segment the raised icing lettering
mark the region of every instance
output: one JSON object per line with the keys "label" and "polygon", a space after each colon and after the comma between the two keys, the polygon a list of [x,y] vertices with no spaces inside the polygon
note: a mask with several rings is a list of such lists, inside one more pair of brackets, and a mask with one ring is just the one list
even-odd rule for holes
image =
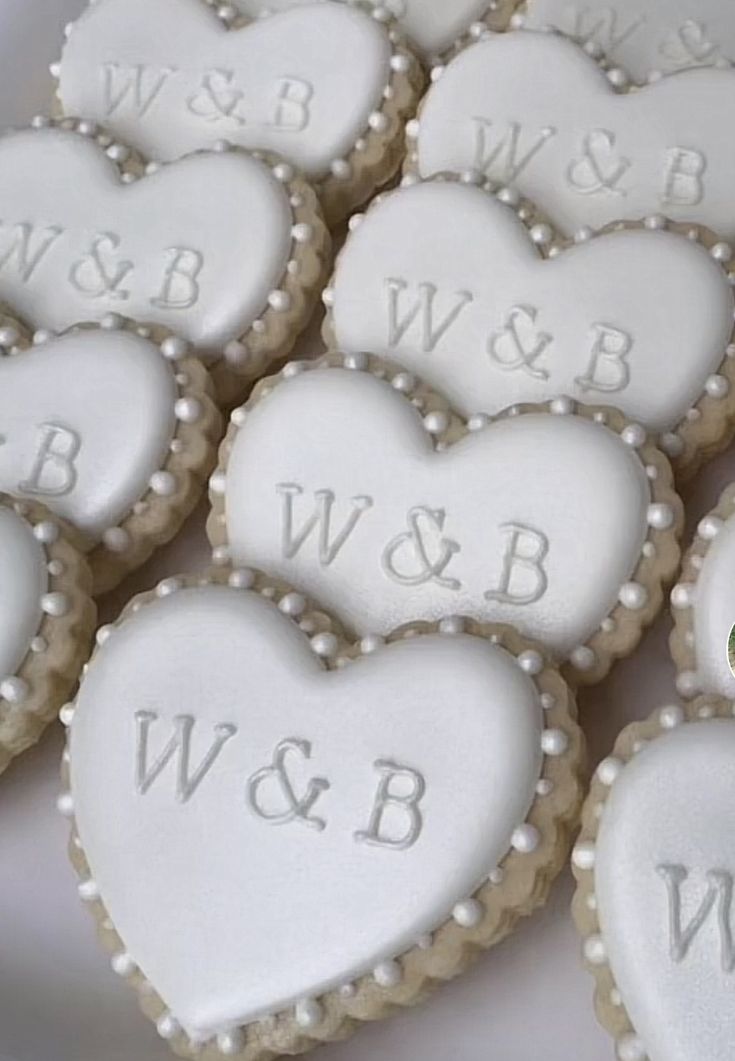
{"label": "raised icing lettering", "polygon": [[203,74],[198,91],[187,98],[186,105],[190,113],[209,122],[218,123],[230,121],[239,127],[246,125],[245,117],[241,112],[241,106],[244,100],[244,93],[235,86],[235,71],[223,69],[214,69]]}
{"label": "raised icing lettering", "polygon": [[103,87],[106,117],[111,117],[128,101],[137,117],[144,117],[152,107],[170,76],[177,71],[174,67],[150,68],[143,64],[124,65],[108,61],[102,68]]}
{"label": "raised icing lettering", "polygon": [[332,538],[332,514],[336,499],[331,490],[317,490],[314,495],[314,510],[297,531],[294,525],[294,499],[303,494],[303,488],[297,484],[281,483],[276,485],[276,491],[282,498],[282,522],[281,531],[282,555],[287,559],[293,559],[313,533],[318,530],[318,555],[321,566],[326,567],[332,564],[351,535],[364,514],[373,504],[372,498],[365,496],[357,496],[350,499],[350,512],[340,530]]}
{"label": "raised icing lettering", "polygon": [[706,156],[699,150],[680,147],[675,147],[666,152],[664,182],[662,201],[663,205],[684,206],[691,206],[700,204],[704,198],[705,190],[703,178],[708,166]]}
{"label": "raised icing lettering", "polygon": [[381,561],[384,572],[394,581],[403,586],[417,586],[432,582],[450,590],[459,590],[462,584],[459,580],[444,574],[454,555],[461,550],[457,542],[443,536],[446,514],[444,510],[433,510],[424,506],[412,508],[407,517],[409,529],[392,540],[385,549]]}
{"label": "raised icing lettering", "polygon": [[423,827],[423,817],[420,805],[426,791],[425,779],[417,770],[388,760],[379,760],[373,765],[381,776],[367,828],[355,833],[355,841],[373,846],[397,850],[406,850],[413,846],[419,838]]}
{"label": "raised icing lettering", "polygon": [[668,899],[669,933],[669,948],[671,960],[680,965],[686,958],[716,907],[715,922],[719,945],[720,964],[723,972],[730,973],[735,969],[735,948],[732,924],[733,875],[727,871],[716,869],[709,870],[706,874],[707,888],[698,907],[685,925],[682,910],[682,886],[690,877],[689,869],[681,865],[662,864],[656,867],[657,872],[664,882]]}
{"label": "raised icing lettering", "polygon": [[496,137],[494,123],[490,120],[476,116],[472,121],[474,141],[474,168],[484,173],[489,177],[504,184],[512,184],[539,153],[545,145],[557,133],[554,127],[545,127],[533,138],[522,144],[523,128],[518,122],[511,122]]}
{"label": "raised icing lettering", "polygon": [[612,7],[598,9],[587,6],[570,6],[566,10],[568,18],[565,24],[560,27],[569,35],[585,44],[593,42],[601,46],[604,51],[609,54],[631,37],[644,25],[646,20],[644,16],[640,16],[625,24],[622,20],[618,11]]}
{"label": "raised icing lettering", "polygon": [[519,606],[533,604],[543,597],[548,587],[548,578],[543,562],[549,553],[549,541],[543,533],[518,523],[506,523],[501,528],[508,540],[503,556],[501,577],[498,586],[485,592],[486,599]]}
{"label": "raised icing lettering", "polygon": [[35,456],[27,476],[17,484],[21,493],[34,496],[57,497],[66,496],[72,492],[77,482],[77,474],[75,460],[81,448],[81,437],[71,429],[55,423],[47,422],[39,426],[39,440]]}
{"label": "raised icing lettering", "polygon": [[310,742],[294,738],[290,738],[279,742],[274,753],[272,763],[254,773],[247,783],[247,803],[253,813],[270,824],[281,825],[293,822],[299,822],[320,832],[327,827],[324,819],[311,814],[313,807],[322,794],[332,786],[325,778],[317,777],[309,780],[303,795],[298,797],[288,771],[287,758],[291,752],[297,754],[307,761],[311,758],[312,751]]}
{"label": "raised icing lettering", "polygon": [[449,304],[443,312],[438,310],[435,318],[435,302],[440,291],[433,283],[425,282],[417,284],[418,292],[401,316],[401,295],[408,290],[410,285],[404,280],[399,278],[387,278],[384,285],[388,295],[388,347],[396,347],[401,343],[414,324],[418,322],[421,338],[421,349],[428,354],[433,351],[455,322],[465,307],[474,300],[472,294],[466,291],[459,291],[450,296],[441,295],[442,304]]}
{"label": "raised icing lettering", "polygon": [[659,54],[674,68],[684,68],[696,65],[712,65],[720,58],[720,51],[716,44],[708,38],[707,30],[704,24],[690,18],[679,27],[667,33],[659,46]]}
{"label": "raised icing lettering", "polygon": [[102,232],[94,237],[90,250],[81,258],[73,263],[69,271],[69,281],[79,294],[94,299],[107,297],[115,300],[124,301],[130,298],[130,291],[121,285],[135,268],[133,261],[106,262],[102,253],[107,254],[118,250],[121,243],[121,237],[113,232]]}
{"label": "raised icing lettering", "polygon": [[174,717],[172,735],[153,763],[149,766],[149,748],[150,730],[160,716],[151,711],[139,711],[135,713],[136,731],[135,786],[139,795],[144,797],[172,760],[176,760],[175,796],[178,802],[185,803],[190,800],[216,762],[224,746],[237,732],[237,727],[228,723],[221,723],[214,726],[214,738],[197,767],[191,772],[191,747],[193,731],[196,723],[192,716],[182,715]]}
{"label": "raised icing lettering", "polygon": [[604,393],[612,393],[624,390],[630,382],[630,369],[628,358],[633,346],[633,337],[621,329],[605,324],[597,323],[592,326],[594,339],[587,368],[584,374],[576,378],[575,382],[582,391],[596,391]]}
{"label": "raised icing lettering", "polygon": [[163,309],[180,310],[189,309],[198,302],[200,295],[199,278],[205,264],[203,255],[195,249],[183,247],[171,247],[166,252],[167,261],[161,289],[156,297],[151,299],[151,304]]}
{"label": "raised icing lettering", "polygon": [[314,87],[310,82],[294,77],[283,77],[277,82],[276,101],[272,124],[277,128],[284,131],[301,132],[308,127],[311,115],[309,104],[314,95]]}
{"label": "raised icing lettering", "polygon": [[614,133],[603,129],[595,129],[583,136],[581,154],[569,164],[566,175],[569,185],[580,194],[587,195],[605,194],[619,196],[624,196],[628,193],[618,185],[632,165],[631,160],[615,153],[616,137]]}
{"label": "raised icing lettering", "polygon": [[488,352],[492,360],[502,369],[506,371],[521,370],[536,379],[549,380],[549,372],[536,364],[553,340],[553,336],[536,328],[538,309],[527,305],[517,305],[511,309],[502,328],[492,335],[488,343]]}
{"label": "raised icing lettering", "polygon": [[[14,264],[22,283],[28,283],[51,248],[65,231],[57,224],[38,231],[31,223],[23,222],[11,226],[9,230],[9,241],[0,243],[0,271]],[[6,226],[0,221],[0,236]]]}

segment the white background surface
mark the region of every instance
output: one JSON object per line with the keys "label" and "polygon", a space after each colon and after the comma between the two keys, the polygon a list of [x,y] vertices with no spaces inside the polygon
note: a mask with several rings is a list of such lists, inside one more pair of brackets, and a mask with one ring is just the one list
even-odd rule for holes
{"label": "white background surface", "polygon": [[[39,748],[18,760],[0,780],[0,1061],[166,1061],[171,1054],[139,1011],[133,993],[111,971],[106,957],[96,943],[91,919],[76,898],[75,879],[65,857],[67,826],[54,812],[61,741],[58,731],[52,730]],[[321,1061],[514,1061],[611,1061],[613,1044],[596,1024],[591,1005],[592,983],[578,963],[579,944],[568,913],[572,885],[567,875],[555,887],[550,905],[542,914],[524,923],[511,939],[484,957],[472,972],[440,990],[428,1004],[379,1025],[363,1028],[353,1040],[321,1050]],[[0,123],[19,125],[46,108],[50,90],[47,66],[57,55],[63,24],[80,10],[84,0],[0,0]],[[673,670],[667,653],[668,617],[663,617],[634,658],[618,666],[605,685],[581,695],[582,714],[594,763],[608,751],[618,730],[627,720],[644,715],[673,696]],[[103,620],[112,619],[127,598],[165,575],[205,565],[204,505],[182,536],[103,605]],[[713,504],[735,467],[733,450],[705,472],[687,495],[690,529]]]}

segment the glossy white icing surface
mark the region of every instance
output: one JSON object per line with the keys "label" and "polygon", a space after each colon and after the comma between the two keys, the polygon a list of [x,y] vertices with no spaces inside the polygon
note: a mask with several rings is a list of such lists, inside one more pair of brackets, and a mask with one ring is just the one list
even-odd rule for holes
{"label": "glossy white icing surface", "polygon": [[419,414],[406,397],[370,374],[336,368],[304,373],[281,384],[248,412],[233,444],[226,475],[225,500],[227,531],[232,557],[282,577],[319,600],[360,633],[383,633],[409,621],[459,615],[511,623],[564,656],[591,636],[616,604],[620,588],[634,573],[645,539],[650,490],[639,455],[608,429],[578,417],[531,414],[498,422],[463,438],[445,453],[436,453]]}
{"label": "glossy white icing surface", "polygon": [[722,116],[735,109],[735,71],[728,69],[691,69],[627,95],[616,90],[592,58],[571,41],[550,33],[516,31],[489,36],[454,58],[428,92],[421,113],[417,147],[419,172],[424,177],[447,171],[479,170],[500,185],[513,185],[538,205],[569,236],[584,226],[598,228],[617,220],[637,220],[654,213],[707,225],[727,239],[735,238],[735,144],[722,128]]}
{"label": "glossy white icing surface", "polygon": [[728,647],[730,633],[735,625],[735,596],[732,591],[735,581],[735,519],[731,518],[724,523],[715,538],[709,545],[694,591],[694,601],[692,614],[695,641],[697,684],[701,692],[714,693],[735,700],[735,678],[729,666]]}
{"label": "glossy white icing surface", "polygon": [[456,183],[431,183],[401,189],[372,208],[350,235],[337,261],[331,300],[337,349],[347,352],[372,351],[406,366],[448,397],[461,414],[496,413],[518,402],[542,402],[564,393],[586,402],[613,404],[654,431],[671,431],[702,395],[709,375],[716,372],[732,335],[734,300],[726,273],[703,246],[669,232],[636,230],[611,233],[569,248],[552,259],[544,259],[515,213],[479,188]]}
{"label": "glossy white icing surface", "polygon": [[734,920],[732,883],[735,876],[735,834],[732,828],[732,807],[735,796],[735,721],[713,720],[685,725],[652,742],[629,763],[617,779],[605,806],[596,845],[595,887],[601,931],[611,970],[625,1007],[651,1061],[729,1061],[735,1033],[731,940]]}
{"label": "glossy white icing surface", "polygon": [[38,326],[59,330],[115,312],[143,321],[160,323],[193,342],[204,356],[221,356],[221,346],[243,335],[267,306],[268,295],[282,280],[290,252],[292,217],[286,192],[267,166],[239,152],[192,155],[126,186],[100,146],[76,133],[50,128],[9,134],[0,140],[0,296]]}
{"label": "glossy white icing surface", "polygon": [[0,423],[3,429],[0,450],[0,491],[40,501],[74,524],[92,542],[98,541],[106,529],[114,526],[147,491],[150,477],[165,464],[176,425],[174,406],[177,392],[171,367],[155,344],[128,332],[90,330],[54,339],[14,357],[0,358]]}
{"label": "glossy white icing surface", "polygon": [[23,660],[42,620],[41,599],[47,588],[48,579],[43,548],[34,537],[31,526],[11,509],[0,506],[0,680],[13,675]]}
{"label": "glossy white icing surface", "polygon": [[[478,637],[429,635],[391,645],[336,671],[326,672],[303,632],[271,603],[252,593],[211,586],[184,590],[148,605],[114,631],[93,661],[81,686],[71,733],[72,787],[77,827],[95,881],[126,948],[184,1028],[207,1036],[349,982],[404,951],[448,918],[456,901],[469,896],[506,855],[513,831],[526,817],[540,772],[542,719],[538,691],[511,656]],[[186,789],[173,761],[154,769],[173,734],[176,718],[189,718],[190,753]],[[379,762],[395,767],[381,816]],[[277,748],[286,740],[290,745],[277,771]]]}
{"label": "glossy white icing surface", "polygon": [[202,0],[99,0],[82,14],[65,46],[60,67],[60,96],[65,113],[95,118],[152,158],[169,160],[224,139],[243,147],[273,150],[298,165],[313,178],[328,175],[331,162],[348,156],[367,128],[370,113],[382,105],[382,93],[390,78],[391,46],[385,29],[367,13],[338,3],[319,3],[280,13],[238,29],[228,29]]}
{"label": "glossy white icing surface", "polygon": [[710,66],[731,62],[735,57],[735,9],[732,4],[721,0],[527,0],[524,24],[529,28],[554,28],[585,43],[594,41],[612,61],[621,65],[637,83],[643,83],[653,72],[672,73],[689,67]]}

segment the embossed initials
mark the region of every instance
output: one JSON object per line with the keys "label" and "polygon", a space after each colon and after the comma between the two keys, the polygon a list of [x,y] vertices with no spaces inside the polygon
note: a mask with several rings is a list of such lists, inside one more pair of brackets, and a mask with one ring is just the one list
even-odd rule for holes
{"label": "embossed initials", "polygon": [[472,121],[474,140],[474,168],[490,177],[507,185],[515,181],[542,149],[548,141],[556,135],[556,128],[550,127],[542,128],[536,138],[523,150],[521,144],[523,128],[519,122],[512,122],[507,125],[504,133],[493,142],[491,134],[494,124],[491,120],[476,116]]}
{"label": "embossed initials", "polygon": [[717,907],[716,920],[719,938],[720,960],[722,971],[728,974],[735,970],[735,949],[732,926],[733,876],[730,872],[714,869],[706,873],[708,887],[703,899],[688,924],[684,925],[682,915],[682,886],[690,875],[689,869],[681,865],[661,864],[655,869],[666,885],[668,900],[670,955],[672,962],[679,964],[685,960],[697,937],[704,927],[713,910]]}
{"label": "embossed initials", "polygon": [[[34,245],[34,239],[37,234],[35,226],[30,223],[22,222],[11,227],[9,244],[4,251],[0,251],[0,271],[14,262],[21,281],[27,283],[51,248],[64,233],[64,229],[56,224],[38,232],[38,242]],[[0,221],[0,229],[4,226]]]}
{"label": "embossed initials", "polygon": [[706,28],[703,23],[689,19],[676,29],[667,34],[659,47],[659,53],[676,68],[694,65],[711,65],[718,59],[720,53],[717,45],[708,38]]}
{"label": "embossed initials", "polygon": [[81,448],[81,437],[74,431],[56,423],[48,422],[39,426],[39,443],[35,458],[27,478],[18,483],[18,490],[25,494],[35,496],[57,497],[66,496],[72,492],[77,482],[77,471],[74,462]]}
{"label": "embossed initials", "polygon": [[126,260],[108,266],[102,258],[102,251],[117,251],[121,242],[121,236],[111,232],[98,233],[94,238],[90,251],[71,266],[69,274],[70,283],[81,294],[93,299],[108,297],[114,300],[126,301],[130,296],[130,291],[121,287],[122,283],[134,269],[134,263]]}
{"label": "embossed initials", "polygon": [[[460,551],[460,544],[442,535],[447,512],[422,506],[411,509],[408,516],[409,530],[393,539],[385,549],[381,560],[384,572],[394,581],[403,586],[415,586],[425,584],[430,581],[450,590],[460,590],[461,582],[455,578],[445,577],[444,572],[455,554]],[[432,560],[426,540],[429,532],[440,539],[433,551],[436,555]],[[400,565],[402,555],[410,551],[411,571]],[[428,523],[427,535],[422,529],[422,522]]]}
{"label": "embossed initials", "polygon": [[200,295],[199,277],[204,267],[204,257],[199,251],[183,247],[168,248],[166,253],[168,260],[161,289],[157,297],[151,298],[151,304],[161,308],[179,310],[191,308],[197,303]]}
{"label": "embossed initials", "polygon": [[282,555],[287,559],[293,559],[315,530],[319,529],[318,550],[320,566],[327,567],[332,564],[353,532],[364,513],[373,506],[372,498],[365,496],[356,496],[351,499],[351,512],[341,529],[332,540],[332,511],[335,501],[335,495],[329,490],[317,490],[314,495],[315,507],[311,514],[298,531],[294,530],[294,498],[302,495],[304,491],[298,484],[281,483],[276,485],[276,492],[283,498],[282,513]]}
{"label": "embossed initials", "polygon": [[607,194],[624,197],[628,192],[619,187],[619,183],[632,164],[630,159],[615,154],[616,135],[608,130],[596,129],[586,134],[582,141],[581,155],[570,163],[566,173],[568,182],[573,189],[583,195]]}
{"label": "embossed initials", "polygon": [[144,117],[153,105],[171,75],[176,72],[176,67],[166,67],[157,69],[141,64],[125,65],[109,62],[101,68],[103,83],[103,90],[107,117],[114,115],[128,101],[138,117]]}
{"label": "embossed initials", "polygon": [[420,319],[421,341],[421,349],[427,353],[432,352],[458,318],[465,306],[473,301],[473,295],[466,291],[458,291],[454,296],[455,302],[444,316],[435,322],[434,313],[434,303],[439,290],[433,283],[423,282],[418,284],[418,295],[401,318],[400,302],[401,294],[409,289],[408,281],[398,278],[389,278],[384,281],[388,295],[388,345],[393,348],[399,345],[413,325]]}
{"label": "embossed initials", "polygon": [[544,369],[536,367],[536,363],[553,339],[552,335],[536,330],[537,309],[531,306],[517,305],[510,310],[503,328],[493,334],[488,344],[488,351],[491,357],[500,368],[506,371],[522,370],[534,378],[541,380],[549,380],[549,373]]}
{"label": "embossed initials", "polygon": [[586,373],[574,380],[583,392],[592,390],[605,393],[619,392],[627,387],[630,381],[630,369],[627,359],[633,347],[633,336],[613,326],[599,323],[593,325],[593,333],[595,337]]}
{"label": "embossed initials", "polygon": [[276,105],[273,118],[273,125],[282,131],[301,132],[308,127],[311,116],[309,105],[314,96],[314,86],[308,81],[294,77],[282,77],[278,83],[276,95]]}
{"label": "embossed initials", "polygon": [[543,533],[518,523],[507,523],[501,527],[507,538],[507,543],[503,558],[501,578],[498,588],[485,592],[486,600],[522,606],[534,603],[543,597],[548,587],[548,578],[543,562],[549,553],[549,541]]}
{"label": "embossed initials", "polygon": [[587,6],[581,7],[570,6],[566,9],[569,16],[564,32],[585,44],[594,41],[609,53],[626,41],[646,23],[645,16],[639,16],[627,25],[623,24],[618,11],[611,7],[596,10]]}
{"label": "embossed initials", "polygon": [[675,147],[666,152],[664,183],[662,203],[666,205],[682,206],[699,205],[704,198],[705,190],[703,178],[708,166],[706,157],[701,151],[687,148]]}
{"label": "embossed initials", "polygon": [[152,765],[148,766],[150,729],[160,716],[150,711],[140,711],[135,714],[136,730],[135,785],[139,795],[144,796],[172,760],[176,758],[176,781],[175,794],[178,802],[185,803],[192,797],[217,760],[224,746],[237,732],[237,727],[227,723],[216,724],[214,728],[215,737],[200,763],[191,774],[190,769],[192,735],[196,720],[190,715],[175,716],[173,720],[174,731],[168,742]]}
{"label": "embossed initials", "polygon": [[[419,805],[426,792],[425,780],[417,770],[388,760],[377,760],[374,765],[381,777],[367,829],[354,833],[356,841],[377,847],[399,850],[406,850],[413,846],[419,838],[423,827],[423,817]],[[408,791],[398,791],[398,785],[408,785]]]}
{"label": "embossed initials", "polygon": [[[276,748],[272,763],[254,773],[247,783],[247,801],[250,808],[256,815],[264,820],[276,825],[297,821],[320,832],[326,828],[326,821],[310,813],[320,796],[331,787],[326,779],[318,777],[309,781],[304,795],[298,798],[288,773],[286,761],[289,752],[299,753],[306,761],[311,758],[311,742],[290,738],[280,742]],[[261,801],[261,789],[274,783],[277,785],[281,803],[287,804],[283,810],[268,810]]]}
{"label": "embossed initials", "polygon": [[190,113],[207,121],[216,123],[229,120],[240,126],[246,125],[245,116],[238,112],[244,99],[244,92],[232,86],[236,74],[232,70],[216,69],[203,74],[198,91],[187,98],[186,105]]}

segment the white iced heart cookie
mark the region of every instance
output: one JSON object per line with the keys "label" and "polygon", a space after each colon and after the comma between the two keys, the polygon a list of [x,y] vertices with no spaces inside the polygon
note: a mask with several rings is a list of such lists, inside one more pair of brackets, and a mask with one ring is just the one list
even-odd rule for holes
{"label": "white iced heart cookie", "polygon": [[470,429],[409,374],[362,355],[347,355],[344,368],[336,355],[330,361],[286,366],[280,378],[265,381],[245,408],[236,412],[211,485],[213,509],[208,528],[217,561],[251,563],[296,585],[323,602],[359,635],[383,634],[405,622],[462,616],[514,624],[526,635],[542,641],[586,683],[601,679],[615,657],[629,653],[661,604],[661,580],[674,572],[679,559],[675,536],[681,513],[666,458],[647,441],[645,432],[610,410],[574,415],[574,403],[567,399],[489,424],[484,417],[472,418]]}
{"label": "white iced heart cookie", "polygon": [[130,605],[118,626],[104,629],[71,715],[69,787],[60,808],[75,817],[74,861],[81,876],[80,895],[92,903],[116,970],[140,988],[146,1011],[178,1053],[193,1057],[201,1047],[253,1060],[302,1050],[347,1032],[351,1023],[386,1015],[391,1005],[417,1002],[432,978],[447,979],[462,970],[474,950],[491,946],[543,900],[560,867],[578,804],[579,739],[570,692],[539,651],[506,628],[422,633],[384,645],[348,646],[302,596],[244,570],[214,576],[222,585],[174,579]]}
{"label": "white iced heart cookie", "polygon": [[722,246],[713,240],[708,248],[677,233],[639,228],[604,234],[573,246],[564,246],[545,223],[524,225],[512,210],[482,188],[436,180],[386,194],[361,218],[355,218],[324,301],[332,310],[324,333],[329,343],[344,352],[370,351],[396,360],[446,395],[460,414],[495,413],[520,402],[542,402],[564,393],[583,401],[611,403],[661,437],[659,442],[680,469],[697,461],[700,446],[709,453],[728,442],[735,403],[735,365],[732,360],[734,301],[728,272],[715,260]]}
{"label": "white iced heart cookie", "polygon": [[575,920],[584,939],[584,960],[596,979],[596,1010],[602,1023],[617,1040],[617,1057],[625,1061],[728,1061],[735,1038],[735,1003],[733,999],[735,908],[735,839],[732,828],[732,809],[735,787],[732,764],[735,753],[735,725],[731,702],[702,698],[685,708],[670,706],[657,711],[648,721],[628,727],[618,739],[613,755],[599,766],[585,809],[582,832],[572,859],[579,886],[574,905]]}
{"label": "white iced heart cookie", "polygon": [[553,28],[584,44],[597,46],[612,61],[621,65],[636,82],[641,83],[657,72],[669,74],[690,67],[728,65],[735,57],[735,14],[732,5],[715,0],[576,0],[526,0],[522,13],[513,21],[530,29]]}
{"label": "white iced heart cookie", "polygon": [[213,368],[219,391],[244,388],[240,376],[253,379],[273,356],[283,357],[307,319],[319,285],[328,238],[312,191],[287,165],[269,165],[238,150],[196,154],[146,174],[139,160],[89,122],[80,121],[74,130],[43,127],[10,134],[0,139],[0,296],[40,327],[62,330],[82,320],[98,320],[110,311],[165,326],[186,338]]}
{"label": "white iced heart cookie", "polygon": [[385,26],[385,9],[372,18],[372,10],[332,3],[301,7],[250,23],[245,18],[232,20],[233,8],[221,5],[222,19],[202,0],[97,0],[72,27],[58,70],[60,100],[65,113],[95,118],[150,157],[167,161],[225,139],[242,147],[274,151],[296,164],[317,185],[330,220],[339,220],[393,173],[401,159],[404,119],[414,109],[419,83],[418,66],[396,33]]}
{"label": "white iced heart cookie", "polygon": [[[450,3],[445,0],[386,0],[382,4],[377,0],[373,0],[375,6],[381,6],[397,19],[413,45],[425,58],[430,59],[444,52],[472,28],[486,28],[501,29],[506,26],[516,0],[454,0]],[[235,6],[252,17],[258,17],[264,10],[279,11],[306,4],[313,4],[315,0],[236,0]]]}
{"label": "white iced heart cookie", "polygon": [[735,145],[722,127],[721,116],[735,110],[735,71],[731,69],[688,70],[631,93],[619,91],[584,50],[569,40],[551,33],[515,31],[490,36],[464,50],[447,66],[424,98],[418,121],[409,126],[410,141],[409,170],[426,177],[445,172],[479,172],[498,185],[512,185],[534,202],[569,236],[586,226],[598,229],[612,222],[662,214],[676,221],[701,223],[729,239],[735,238]]}
{"label": "white iced heart cookie", "polygon": [[92,580],[73,533],[39,504],[15,501],[0,493],[0,773],[12,759],[36,742],[74,687],[89,648],[96,612],[89,595]]}
{"label": "white iced heart cookie", "polygon": [[156,546],[172,538],[196,503],[213,464],[221,420],[210,396],[211,388],[202,364],[187,357],[187,343],[161,330],[154,340],[149,331],[111,316],[102,327],[88,326],[57,337],[40,331],[33,346],[18,323],[4,316],[0,330],[0,490],[42,502],[78,529],[88,551],[96,593],[104,592],[148,558]]}
{"label": "white iced heart cookie", "polygon": [[735,603],[731,590],[735,580],[735,486],[730,486],[724,492],[716,508],[700,521],[694,540],[684,558],[679,584],[672,591],[671,600],[674,628],[671,637],[671,651],[678,669],[677,686],[680,694],[688,698],[702,693],[714,694],[735,700],[735,676],[730,668],[728,650],[730,635],[735,623]]}

